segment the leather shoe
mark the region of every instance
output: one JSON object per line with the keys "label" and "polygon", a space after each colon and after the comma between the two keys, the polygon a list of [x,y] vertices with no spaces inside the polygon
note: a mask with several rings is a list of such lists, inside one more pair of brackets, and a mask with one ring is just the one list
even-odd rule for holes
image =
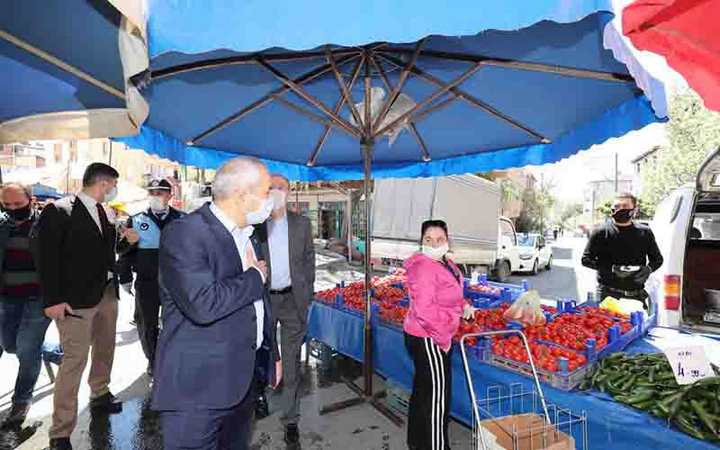
{"label": "leather shoe", "polygon": [[109,392],[101,396],[91,400],[90,405],[91,412],[95,412],[111,414],[119,414],[122,410],[122,402],[119,402],[115,396]]}
{"label": "leather shoe", "polygon": [[22,404],[18,404],[14,403],[8,415],[5,419],[2,424],[2,428],[18,428],[22,425],[26,418],[30,408],[30,403]]}
{"label": "leather shoe", "polygon": [[48,450],[72,450],[73,448],[69,438],[53,438],[55,439],[50,439],[49,448]]}
{"label": "leather shoe", "polygon": [[298,425],[296,424],[288,424],[285,429],[285,437],[284,437],[286,444],[293,445],[298,444],[300,439]]}
{"label": "leather shoe", "polygon": [[263,393],[258,396],[255,408],[255,416],[257,420],[265,418],[269,416],[269,407],[266,395]]}

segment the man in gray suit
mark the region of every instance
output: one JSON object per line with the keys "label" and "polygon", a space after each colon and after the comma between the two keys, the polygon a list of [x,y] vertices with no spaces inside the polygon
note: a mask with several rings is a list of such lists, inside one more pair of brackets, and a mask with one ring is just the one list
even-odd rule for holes
{"label": "man in gray suit", "polygon": [[307,312],[314,292],[315,270],[315,256],[311,224],[308,219],[293,212],[287,211],[286,202],[290,188],[289,181],[281,175],[272,175],[270,193],[273,199],[274,208],[270,218],[259,231],[259,236],[263,244],[268,270],[269,290],[273,317],[281,326],[281,355],[284,380],[283,394],[283,413],[281,420],[285,428],[285,439],[288,444],[297,444],[299,440],[298,422],[299,416],[300,353],[307,327]]}

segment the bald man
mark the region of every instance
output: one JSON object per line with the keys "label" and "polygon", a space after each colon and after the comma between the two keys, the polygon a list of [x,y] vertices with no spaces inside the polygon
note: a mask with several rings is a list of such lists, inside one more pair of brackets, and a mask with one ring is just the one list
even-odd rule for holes
{"label": "bald man", "polygon": [[42,346],[45,334],[50,322],[43,312],[44,307],[40,294],[40,284],[35,262],[31,253],[29,233],[38,216],[31,200],[31,192],[27,187],[17,184],[8,184],[3,187],[1,196],[3,211],[0,215],[0,265],[2,272],[0,279],[0,349],[16,354],[19,364],[11,410],[3,424],[4,427],[20,427],[25,420],[31,404],[34,387],[38,379],[41,367]]}
{"label": "bald man", "polygon": [[[160,335],[156,357],[152,407],[161,412],[165,449],[244,450],[249,447],[252,417],[256,396],[253,381],[256,363],[264,361],[274,387],[280,382],[281,369],[266,290],[267,266],[259,257],[261,249],[253,236],[253,225],[265,222],[272,210],[272,201],[269,197],[270,177],[263,163],[251,158],[236,158],[218,169],[213,186],[213,201],[181,219],[175,220],[164,229],[161,238],[159,261],[163,328]],[[272,358],[260,358],[259,352],[270,353]]]}

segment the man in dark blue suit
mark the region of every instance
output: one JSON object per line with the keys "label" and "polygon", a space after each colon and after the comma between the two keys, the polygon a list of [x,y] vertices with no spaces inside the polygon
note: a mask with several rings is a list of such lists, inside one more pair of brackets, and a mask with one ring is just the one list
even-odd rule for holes
{"label": "man in dark blue suit", "polygon": [[[253,226],[266,220],[272,209],[272,201],[268,196],[271,180],[265,165],[255,159],[238,158],[228,162],[217,172],[213,186],[213,202],[167,226],[162,234],[159,259],[163,325],[157,350],[152,408],[161,412],[165,449],[234,450],[247,449],[250,441],[252,416],[257,393],[253,392],[253,379],[256,363],[267,361],[266,370],[275,387],[280,381],[281,369],[265,287],[267,272],[265,261],[258,257],[260,248],[252,236]],[[258,358],[262,352],[270,352],[272,358]]]}

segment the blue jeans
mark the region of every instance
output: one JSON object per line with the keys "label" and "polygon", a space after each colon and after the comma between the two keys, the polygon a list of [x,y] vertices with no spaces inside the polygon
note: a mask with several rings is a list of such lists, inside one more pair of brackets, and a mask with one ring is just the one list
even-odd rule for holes
{"label": "blue jeans", "polygon": [[26,404],[31,402],[34,387],[37,381],[42,365],[42,347],[46,331],[51,321],[43,313],[44,306],[42,300],[37,298],[23,299],[15,299],[1,298],[0,303],[0,346],[6,353],[15,353],[19,361],[19,369],[12,401],[16,404]]}

